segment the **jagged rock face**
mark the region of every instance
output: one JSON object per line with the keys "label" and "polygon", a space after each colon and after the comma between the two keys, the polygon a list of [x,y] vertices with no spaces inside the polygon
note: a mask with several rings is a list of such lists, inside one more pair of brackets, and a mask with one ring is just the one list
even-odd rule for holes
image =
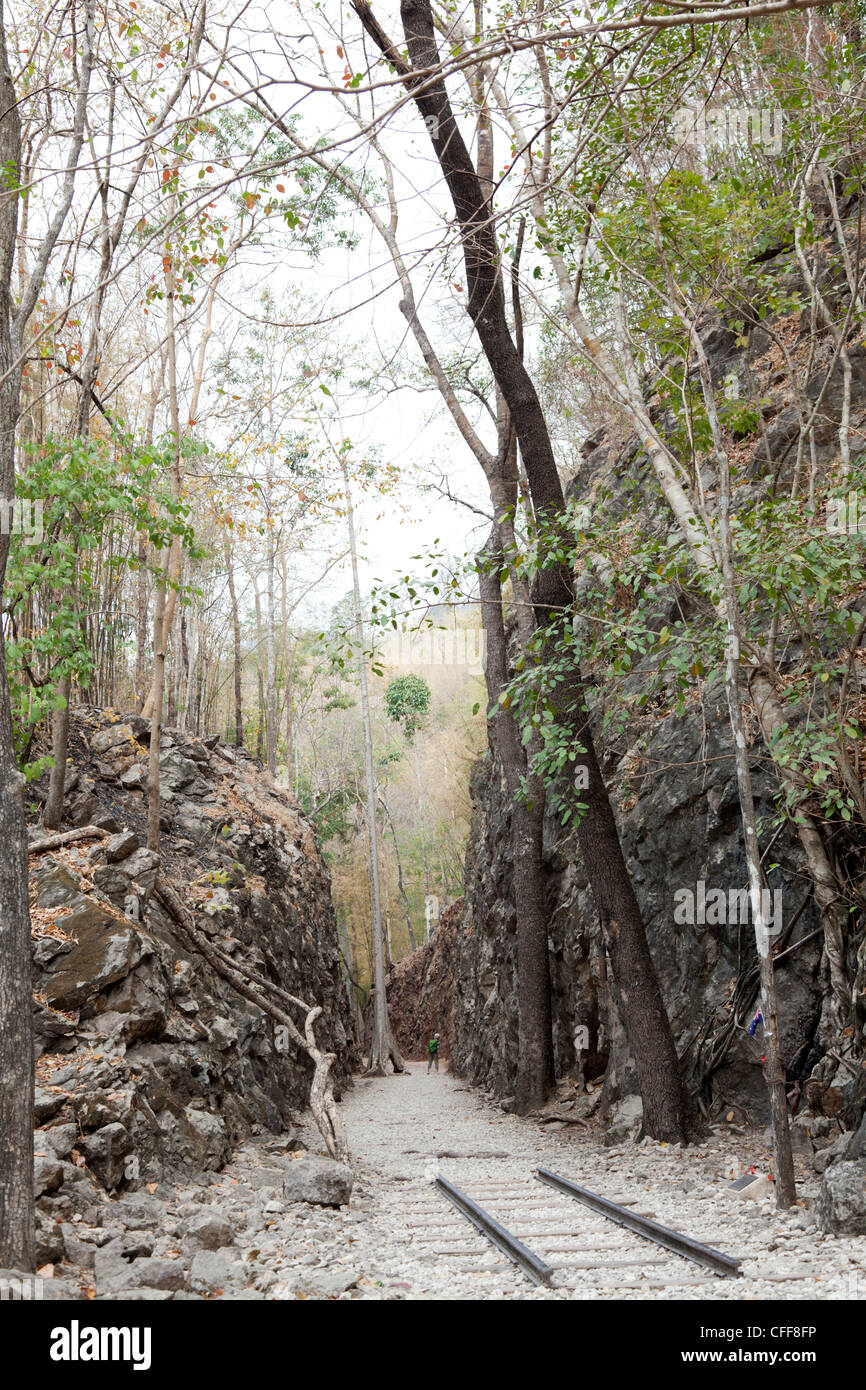
{"label": "jagged rock face", "polygon": [[464,903],[461,899],[444,911],[431,941],[419,947],[394,966],[386,982],[389,1017],[399,1052],[405,1060],[426,1060],[428,1042],[435,1032],[440,1033],[440,1055],[444,1060],[450,1058],[454,1039],[454,1002],[456,971],[456,943],[458,927],[463,917]]}
{"label": "jagged rock face", "polygon": [[[37,1057],[36,1153],[42,1157],[43,1203],[64,1219],[88,1199],[88,1175],[110,1189],[133,1190],[169,1171],[218,1169],[245,1135],[263,1130],[284,1131],[307,1102],[311,1065],[256,1006],[242,999],[199,957],[153,895],[157,861],[144,845],[146,722],[85,711],[73,717],[66,819],[102,824],[112,835],[31,857],[34,946],[34,1017]],[[163,819],[162,870],[216,947],[286,990],[324,1008],[315,1030],[318,1042],[337,1054],[337,1083],[347,1080],[356,1048],[342,976],[328,876],[311,830],[287,794],[274,787],[252,759],[236,750],[167,730],[162,760]]]}
{"label": "jagged rock face", "polygon": [[[727,709],[720,676],[706,686],[684,716],[649,712],[629,719],[622,734],[601,736],[605,692],[593,692],[592,728],[674,1032],[689,1080],[705,1101],[758,1121],[767,1117],[760,1023],[751,1039],[743,1026],[731,1030],[730,1046],[706,1083],[710,1035],[723,1036],[732,981],[756,962],[751,914],[730,903],[698,920],[699,886],[736,893],[748,884]],[[513,1092],[517,1057],[516,931],[511,864],[510,810],[500,768],[490,754],[476,766],[472,783],[474,815],[467,856],[466,907],[457,942],[454,1069],[502,1096]],[[635,1089],[636,1081],[608,976],[592,898],[575,838],[547,819],[546,850],[550,964],[557,1074],[606,1075],[606,1105]],[[747,344],[718,322],[701,329],[715,383],[736,377],[745,396],[752,381],[763,391],[766,443],[761,439],[746,466],[734,505],[746,505],[763,493],[776,469],[783,489],[794,464],[797,414],[771,370],[769,334],[759,325],[750,331]],[[660,537],[672,531],[671,518],[637,440],[615,447],[602,431],[587,442],[571,496],[616,512],[640,497],[647,529]],[[782,1051],[791,1081],[798,1079],[812,1102],[806,1079],[822,1053],[814,1044],[822,1005],[821,940],[817,935],[777,965]],[[770,886],[782,890],[783,947],[799,942],[820,928],[799,841],[785,828],[772,843]],[[852,1079],[852,1068],[841,1066],[823,1081],[819,1107],[856,1124],[866,1099],[866,1076]],[[818,467],[827,465],[837,453],[844,380],[838,363],[822,402],[816,445]],[[776,779],[756,745],[752,764],[758,825],[771,826]],[[866,431],[866,352],[853,348],[851,418],[853,437]],[[676,920],[677,891],[694,894],[692,920]],[[628,678],[626,695],[639,695],[648,675],[639,665]],[[663,431],[666,427],[649,382],[646,390],[654,420]],[[827,364],[822,358],[807,391],[814,400]],[[866,978],[866,941],[860,947],[860,979]],[[714,487],[712,469],[705,468],[704,487]],[[763,831],[762,848],[767,849],[774,831]],[[798,289],[796,270],[788,288]]]}
{"label": "jagged rock face", "polygon": [[[721,1022],[730,984],[743,961],[756,960],[751,922],[675,922],[678,889],[694,892],[697,915],[699,883],[738,890],[747,884],[735,773],[723,741],[728,736],[722,691],[685,719],[664,719],[646,740],[646,766],[657,771],[630,777],[626,746],[606,746],[604,762],[627,862],[647,928],[652,952],[681,1056],[715,1014]],[[454,1068],[503,1096],[513,1090],[517,1059],[516,923],[511,886],[510,821],[507,792],[489,757],[476,766],[472,784],[474,815],[467,858],[466,913],[458,935]],[[611,993],[592,896],[574,836],[565,836],[551,819],[546,826],[547,888],[551,910],[549,939],[556,1067],[559,1076],[576,1072],[580,1061],[587,1080],[607,1073],[607,1101],[634,1090],[636,1081]],[[783,1054],[807,1076],[821,1007],[820,938],[814,938],[778,966]],[[760,1024],[753,1039],[740,1029],[712,1084],[717,1104],[744,1108],[754,1120],[766,1119]],[[791,835],[783,835],[773,847],[771,883],[798,884],[797,897],[783,888],[783,930],[807,895],[802,853]],[[793,933],[799,941],[820,925],[810,896]],[[758,774],[754,786],[758,816],[770,816],[770,783]],[[583,1045],[579,1059],[575,1047],[576,1034]]]}
{"label": "jagged rock face", "polygon": [[[473,814],[467,852],[464,910],[457,937],[452,1069],[501,1096],[513,1093],[517,1066],[517,938],[512,886],[511,826],[509,795],[498,766],[489,756],[474,766],[471,783]],[[575,1067],[574,1036],[577,1026],[586,1025],[590,1038],[583,1071],[588,1079],[603,1074],[608,1058],[604,1032],[600,1032],[600,1000],[604,992],[597,979],[597,942],[591,916],[583,920],[587,892],[586,881],[572,848],[563,846],[559,856],[548,861],[550,917],[549,943],[556,1071],[563,1076]]]}
{"label": "jagged rock face", "polygon": [[817,1201],[815,1214],[819,1230],[838,1235],[859,1236],[866,1234],[866,1159],[839,1162],[828,1169]]}

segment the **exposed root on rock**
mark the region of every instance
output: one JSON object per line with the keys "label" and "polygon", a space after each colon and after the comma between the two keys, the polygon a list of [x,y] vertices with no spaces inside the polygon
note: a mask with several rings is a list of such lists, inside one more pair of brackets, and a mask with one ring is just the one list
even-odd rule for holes
{"label": "exposed root on rock", "polygon": [[[337,1054],[321,1050],[316,1042],[314,1026],[322,1011],[321,1006],[314,1006],[291,994],[221,952],[196,925],[193,917],[165,878],[159,878],[155,892],[156,897],[214,971],[239,993],[284,1027],[288,1035],[311,1059],[314,1069],[309,1098],[310,1109],[331,1157],[340,1161],[348,1160],[348,1144],[333,1092],[332,1070]],[[306,1015],[303,1035],[291,1017],[265,991],[304,1010]]]}

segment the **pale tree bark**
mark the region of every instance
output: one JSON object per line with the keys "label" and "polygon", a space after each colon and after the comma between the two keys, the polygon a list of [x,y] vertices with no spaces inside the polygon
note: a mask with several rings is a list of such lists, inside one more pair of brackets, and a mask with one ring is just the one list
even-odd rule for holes
{"label": "pale tree bark", "polygon": [[256,669],[258,693],[258,712],[256,738],[256,755],[261,761],[262,755],[265,724],[265,709],[264,676],[261,660],[261,653],[264,642],[261,613],[261,602],[258,587],[258,576],[253,579],[256,628]]}
{"label": "pale tree bark", "polygon": [[409,940],[413,951],[418,948],[412,926],[410,905],[406,893],[402,870],[402,864],[396,832],[390,810],[385,797],[380,793],[379,798],[385,814],[391,834],[394,849],[397,872],[398,890],[403,906]]}
{"label": "pale tree bark", "polygon": [[[33,1153],[33,1062],[30,925],[29,918],[26,833],[22,793],[24,780],[17,767],[3,634],[0,630],[0,842],[4,848],[0,858],[0,1267],[32,1270],[34,1250]],[[35,252],[30,277],[20,283],[17,305],[13,303],[11,288],[16,243],[21,159],[21,129],[17,94],[10,71],[6,39],[6,8],[0,0],[0,163],[7,185],[0,201],[0,497],[11,502],[15,485],[15,433],[19,414],[24,334],[42,288],[47,266],[71,206],[83,140],[95,40],[95,0],[86,0],[72,129],[67,145],[64,169],[48,225]],[[10,536],[0,533],[0,587],[5,579]]]}
{"label": "pale tree bark", "polygon": [[275,544],[273,505],[273,454],[269,452],[266,476],[266,516],[265,520],[267,553],[266,558],[266,597],[267,601],[266,620],[266,767],[273,777],[276,773],[276,745],[277,739],[276,710],[275,601]]}
{"label": "pale tree bark", "polygon": [[289,629],[288,579],[286,547],[284,542],[280,552],[282,622],[282,642],[284,667],[286,763],[286,780],[289,791],[294,795],[295,791],[294,766],[294,713],[293,700],[294,650]]}
{"label": "pale tree bark", "polygon": [[[153,661],[155,698],[150,720],[150,738],[148,764],[147,797],[147,819],[146,838],[147,848],[155,852],[159,851],[161,809],[160,758],[165,677],[165,629],[164,625],[165,595],[164,581],[161,575],[156,587],[153,626]],[[167,555],[163,551],[162,560],[167,563]]]}
{"label": "pale tree bark", "polygon": [[761,862],[740,683],[740,618],[730,518],[731,500],[730,466],[717,413],[709,365],[698,335],[694,329],[692,335],[697,353],[702,389],[713,438],[714,453],[719,473],[718,504],[719,547],[723,581],[724,605],[727,627],[726,656],[726,688],[744,836],[752,916],[760,972],[763,1039],[765,1050],[764,1074],[767,1081],[773,1134],[777,1207],[788,1209],[796,1199],[794,1172],[785,1083],[785,1068],[780,1049],[778,1005],[770,936],[762,891]]}
{"label": "pale tree bark", "polygon": [[[140,714],[146,699],[146,659],[150,579],[148,564],[150,547],[146,536],[140,535],[137,556],[136,657],[134,685],[137,708]],[[148,446],[152,445],[156,413],[162,391],[167,361],[167,344],[160,353],[156,372],[152,378],[143,433],[144,444]]]}
{"label": "pale tree bark", "polygon": [[377,794],[373,754],[372,728],[364,640],[364,628],[353,504],[348,467],[344,454],[338,454],[342,473],[346,511],[346,522],[352,569],[355,639],[358,649],[358,668],[364,736],[364,752],[366,807],[370,847],[370,874],[373,936],[374,1012],[373,1031],[368,1069],[371,1074],[386,1075],[389,1060],[397,1073],[405,1070],[391,1029],[387,1005],[383,931],[378,854]]}
{"label": "pale tree bark", "polygon": [[230,541],[227,531],[224,535],[224,555],[231,608],[233,640],[234,706],[236,747],[241,747],[243,743],[242,678],[241,632],[237,597],[235,585]]}
{"label": "pale tree bark", "polygon": [[[174,537],[168,550],[160,558],[154,612],[153,635],[153,677],[151,695],[142,712],[142,716],[151,720],[148,771],[147,847],[155,853],[159,852],[161,810],[160,761],[165,681],[166,653],[170,626],[166,619],[168,577],[179,578],[181,551],[180,538]],[[181,444],[178,391],[177,350],[174,309],[175,281],[172,254],[171,236],[176,200],[172,194],[168,211],[164,277],[166,308],[166,334],[170,419],[173,438],[171,484],[174,501],[179,501],[181,494]]]}
{"label": "pale tree bark", "polygon": [[69,723],[69,704],[71,696],[71,679],[69,675],[64,675],[59,683],[58,694],[63,705],[54,713],[54,721],[52,751],[53,765],[50,778],[48,795],[42,819],[46,829],[55,829],[59,827],[62,816],[67,760],[67,750]]}
{"label": "pale tree bark", "polygon": [[[180,502],[182,492],[182,445],[180,425],[175,310],[176,279],[174,268],[175,249],[172,243],[173,226],[176,210],[176,197],[173,193],[169,200],[166,222],[166,241],[164,251],[164,293],[166,309],[166,361],[169,391],[170,423],[173,439],[173,451],[170,478],[173,501]],[[182,544],[179,536],[173,536],[164,562],[160,564],[162,599],[158,600],[161,613],[161,629],[155,644],[162,654],[160,667],[155,658],[151,688],[141,712],[143,717],[157,722],[156,713],[158,706],[160,730],[165,690],[165,659],[172,623],[180,576],[182,557]]]}
{"label": "pale tree bark", "polygon": [[424,872],[425,898],[430,898],[430,879],[424,809],[424,789],[421,774],[418,747],[417,730],[413,732],[412,741],[414,764],[416,779],[418,814]]}

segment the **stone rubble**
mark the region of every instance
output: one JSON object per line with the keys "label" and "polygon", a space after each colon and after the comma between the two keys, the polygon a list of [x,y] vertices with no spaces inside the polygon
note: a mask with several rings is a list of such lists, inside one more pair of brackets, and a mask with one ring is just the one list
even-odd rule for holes
{"label": "stone rubble", "polygon": [[[74,843],[30,857],[36,1081],[35,1177],[40,1209],[40,1264],[58,1259],[67,1231],[76,1262],[93,1268],[92,1247],[109,1243],[86,1239],[81,1232],[101,1225],[102,1202],[108,1192],[146,1202],[150,1188],[168,1177],[207,1182],[250,1135],[285,1134],[307,1103],[312,1065],[257,1006],[241,998],[197,953],[154,896],[157,857],[145,847],[145,797],[129,774],[146,766],[149,724],[137,716],[119,718],[103,710],[72,713],[65,824],[94,824],[109,831],[107,838]],[[161,758],[164,873],[211,942],[229,956],[324,1010],[315,1027],[318,1043],[337,1054],[336,1088],[346,1083],[354,1056],[353,1032],[343,980],[328,876],[311,828],[291,799],[242,751],[166,729]],[[129,1261],[128,1251],[111,1247],[109,1264],[117,1281]],[[30,790],[34,821],[46,786],[37,783]],[[173,1271],[156,1272],[160,1290]]]}
{"label": "stone rubble", "polygon": [[[746,1164],[763,1176],[770,1166],[765,1133],[714,1133],[708,1142],[686,1149],[647,1141],[605,1148],[601,1135],[571,1124],[552,1131],[537,1118],[518,1118],[448,1074],[430,1074],[418,1063],[402,1076],[358,1080],[343,1104],[355,1179],[349,1203],[334,1207],[300,1201],[296,1176],[318,1162],[300,1146],[321,1142],[309,1122],[301,1135],[245,1139],[222,1172],[204,1172],[196,1182],[158,1182],[149,1190],[114,1197],[92,1189],[88,1215],[63,1219],[55,1236],[67,1261],[54,1263],[51,1296],[138,1299],[308,1299],[377,1300],[622,1298],[753,1299],[863,1299],[866,1295],[866,1237],[830,1237],[816,1228],[813,1211],[820,1181],[806,1159],[797,1159],[801,1204],[785,1214],[776,1211],[769,1181],[759,1196],[746,1202],[727,1193],[731,1174]],[[583,1252],[571,1262],[568,1288],[534,1288],[462,1221],[430,1183],[439,1170],[509,1225],[518,1225],[525,1241],[540,1253],[558,1237],[532,1237],[532,1230],[587,1231]],[[719,1279],[635,1237],[532,1180],[532,1169],[544,1165],[743,1260],[744,1279]],[[493,1183],[517,1190],[525,1183],[538,1210],[520,1212]]]}

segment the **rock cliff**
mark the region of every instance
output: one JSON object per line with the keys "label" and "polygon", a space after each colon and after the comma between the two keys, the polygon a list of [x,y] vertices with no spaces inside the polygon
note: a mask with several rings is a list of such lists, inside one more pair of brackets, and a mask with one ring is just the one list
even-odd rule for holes
{"label": "rock cliff", "polygon": [[[37,1056],[36,1169],[42,1222],[91,1213],[98,1188],[131,1193],[169,1173],[191,1174],[220,1168],[246,1135],[286,1131],[307,1100],[312,1065],[256,1006],[244,1000],[193,951],[154,895],[156,862],[145,843],[145,766],[149,728],[146,720],[84,709],[72,716],[64,826],[100,825],[108,834],[31,856],[34,1011]],[[236,961],[324,1010],[316,1026],[318,1042],[337,1054],[337,1087],[349,1077],[355,1045],[342,975],[328,876],[311,829],[290,800],[243,751],[167,729],[162,748],[163,836],[161,870],[214,945]],[[45,788],[38,784],[27,791],[34,820]]]}
{"label": "rock cliff", "polygon": [[[709,1117],[733,1111],[739,1120],[767,1118],[760,1026],[749,1036],[758,993],[752,927],[734,911],[676,920],[677,893],[694,895],[722,885],[726,898],[747,886],[738,797],[721,671],[697,684],[685,715],[673,712],[673,700],[640,701],[653,673],[650,658],[628,675],[625,716],[617,728],[603,729],[610,705],[603,685],[591,691],[591,724],[684,1068]],[[516,932],[510,857],[510,810],[501,770],[490,753],[475,768],[472,783],[474,817],[467,858],[464,917],[457,934],[454,1070],[505,1098],[513,1089],[517,1054]],[[800,843],[790,826],[775,823],[777,779],[756,734],[752,762],[756,806],[772,892],[782,892],[782,934],[777,945],[782,1050],[791,1086],[799,1085],[814,1110],[856,1127],[866,1101],[862,1038],[837,1040],[850,1055],[842,1062],[816,1040],[827,983],[822,973],[820,924]],[[575,839],[549,816],[546,828],[546,888],[550,913],[549,952],[557,1074],[605,1078],[605,1110],[635,1089],[634,1071],[614,1004],[591,894]],[[700,328],[715,384],[746,400],[759,399],[758,416],[735,437],[736,511],[790,485],[800,418],[766,325],[758,321],[736,330],[716,318]],[[639,510],[634,522],[664,543],[674,527],[639,442],[604,429],[586,441],[570,496],[592,508]],[[815,420],[812,465],[821,476],[838,459],[838,429],[845,405],[843,373],[827,337],[810,357],[808,312],[775,323],[806,375],[804,399],[821,404]],[[851,449],[866,445],[866,348],[851,344]],[[839,822],[831,827],[832,850],[850,883],[860,882],[866,849],[861,833]],[[859,998],[866,982],[866,942],[861,915],[850,916],[847,971]],[[798,269],[779,252],[778,283],[790,296],[805,293]],[[644,386],[652,414],[662,431],[673,429],[650,380]],[[852,632],[862,622],[866,606],[860,592],[851,598]],[[823,285],[839,277],[825,257],[818,270]],[[709,496],[716,482],[709,464],[701,476]],[[786,657],[792,668],[800,652],[792,648]],[[855,674],[866,684],[866,669],[858,663]],[[811,1078],[823,1056],[820,1084]]]}
{"label": "rock cliff", "polygon": [[457,932],[463,917],[464,905],[462,898],[444,911],[431,941],[419,947],[394,966],[387,979],[387,997],[390,1020],[400,1054],[406,1060],[427,1060],[427,1043],[435,1031],[440,1033],[440,1057],[447,1062],[454,1046],[454,1005]]}

